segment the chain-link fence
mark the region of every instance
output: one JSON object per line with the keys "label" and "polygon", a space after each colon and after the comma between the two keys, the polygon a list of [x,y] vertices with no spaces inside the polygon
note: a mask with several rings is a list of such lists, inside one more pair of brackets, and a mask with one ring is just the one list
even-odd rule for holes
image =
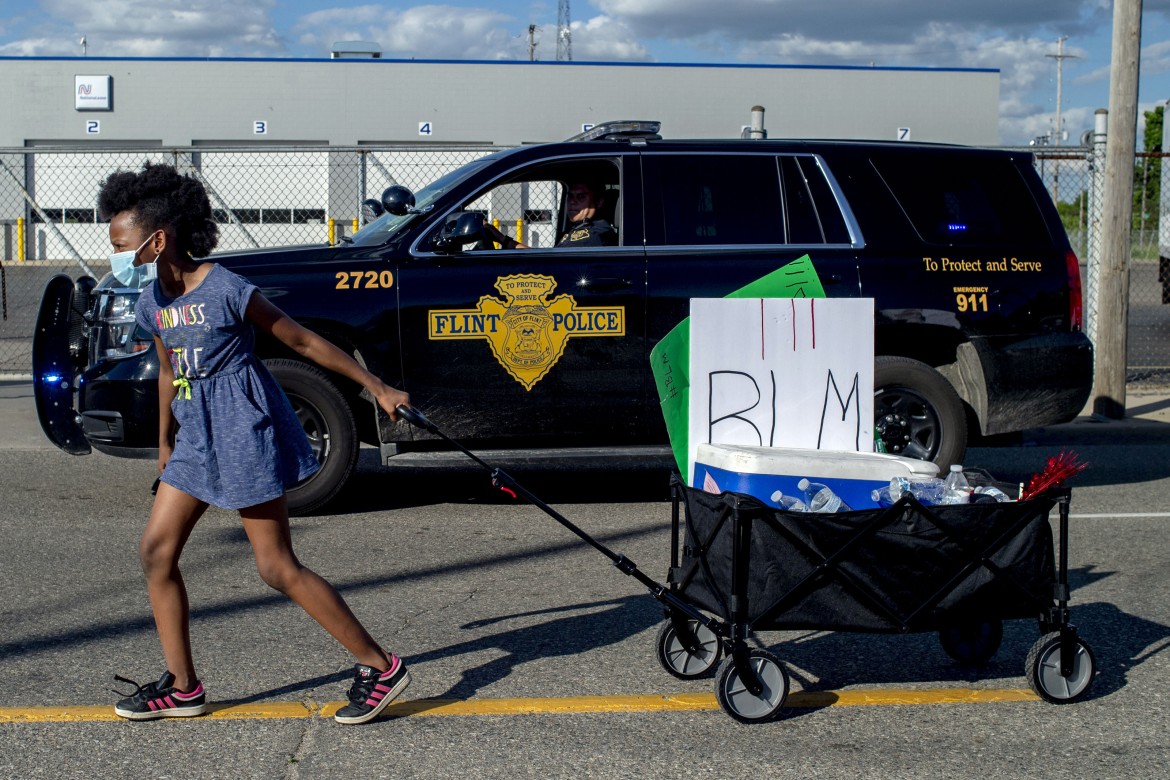
{"label": "chain-link fence", "polygon": [[[206,185],[221,228],[220,249],[335,242],[357,230],[361,202],[397,182],[415,190],[469,161],[497,149],[485,147],[349,147],[246,148],[205,146],[177,149],[0,149],[0,375],[28,375],[35,316],[45,282],[54,274],[102,276],[108,269],[108,229],[96,213],[96,196],[101,183],[116,170],[138,170],[145,160],[165,161],[200,179]],[[1166,154],[1142,153],[1135,164],[1135,214],[1128,325],[1128,379],[1132,382],[1170,382],[1170,261],[1159,262],[1160,256],[1170,256],[1170,219],[1160,220],[1159,185]],[[1027,148],[1061,216],[1083,269],[1086,328],[1092,338],[1096,323],[1094,299],[1096,265],[1099,260],[1099,208],[1103,186],[1104,142],[1092,146]],[[534,185],[506,193],[514,201],[471,204],[486,210],[504,233],[535,245],[553,241],[551,215],[559,197]],[[1159,222],[1165,235],[1159,253]]]}
{"label": "chain-link fence", "polygon": [[[1170,260],[1161,259],[1170,256],[1170,209],[1162,205],[1161,176],[1163,166],[1170,165],[1170,154],[1159,152],[1138,152],[1135,162],[1127,333],[1127,383],[1165,385],[1170,379]],[[1081,261],[1084,284],[1084,310],[1086,331],[1094,342],[1099,324],[1096,308],[1097,272],[1100,264],[1101,240],[1100,214],[1104,187],[1105,137],[1098,136],[1098,142],[1088,147],[1047,147],[1027,149],[1034,154],[1035,165],[1056,205],[1075,252]]]}
{"label": "chain-link fence", "polygon": [[360,203],[396,182],[415,190],[466,163],[498,149],[487,147],[428,147],[424,150],[405,148],[280,148],[198,147],[178,149],[129,148],[96,150],[0,149],[0,376],[25,375],[31,371],[31,341],[41,294],[48,279],[57,274],[103,276],[109,269],[108,225],[101,221],[96,206],[98,188],[111,173],[120,170],[139,170],[145,161],[167,162],[201,180],[208,191],[220,230],[219,250],[244,249],[263,246],[336,243],[359,228]]}

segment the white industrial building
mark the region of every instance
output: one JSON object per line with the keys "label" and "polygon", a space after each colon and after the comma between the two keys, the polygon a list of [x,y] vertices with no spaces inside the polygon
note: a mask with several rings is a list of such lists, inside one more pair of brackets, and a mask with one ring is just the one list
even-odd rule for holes
{"label": "white industrial building", "polygon": [[146,58],[0,58],[0,104],[5,107],[0,129],[0,259],[103,258],[108,243],[94,213],[96,188],[113,169],[139,167],[145,158],[173,161],[200,173],[224,217],[223,248],[326,240],[326,223],[350,230],[361,200],[395,181],[415,188],[492,149],[564,139],[595,123],[615,119],[660,119],[664,136],[675,138],[738,138],[754,105],[764,106],[768,137],[896,139],[992,146],[998,143],[999,71],[980,69],[395,60],[367,57],[310,60]]}
{"label": "white industrial building", "polygon": [[563,62],[434,61],[359,59],[0,58],[0,103],[6,110],[0,129],[0,147],[97,143],[178,146],[223,142],[342,145],[423,143],[512,145],[559,140],[579,132],[582,125],[620,118],[658,119],[671,137],[725,137],[738,135],[753,104],[768,108],[767,123],[771,137],[895,138],[977,145],[998,144],[999,70],[959,69],[758,65],[689,65]]}

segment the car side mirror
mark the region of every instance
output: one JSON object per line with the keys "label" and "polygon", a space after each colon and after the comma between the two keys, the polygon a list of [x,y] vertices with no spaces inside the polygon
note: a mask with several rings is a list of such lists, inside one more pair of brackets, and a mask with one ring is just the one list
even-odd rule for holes
{"label": "car side mirror", "polygon": [[450,254],[461,252],[467,244],[477,243],[486,240],[486,234],[485,230],[486,218],[481,212],[472,211],[461,213],[449,219],[433,241],[434,248],[438,251]]}

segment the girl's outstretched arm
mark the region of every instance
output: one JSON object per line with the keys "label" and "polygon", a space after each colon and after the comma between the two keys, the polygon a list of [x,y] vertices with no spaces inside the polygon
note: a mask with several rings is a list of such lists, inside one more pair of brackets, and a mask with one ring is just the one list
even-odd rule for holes
{"label": "girl's outstretched arm", "polygon": [[302,356],[324,368],[351,379],[369,391],[392,420],[397,421],[398,417],[396,407],[403,404],[409,405],[409,395],[390,386],[364,368],[346,353],[322,337],[298,324],[257,291],[251,297],[247,309],[247,317],[254,326],[277,339]]}

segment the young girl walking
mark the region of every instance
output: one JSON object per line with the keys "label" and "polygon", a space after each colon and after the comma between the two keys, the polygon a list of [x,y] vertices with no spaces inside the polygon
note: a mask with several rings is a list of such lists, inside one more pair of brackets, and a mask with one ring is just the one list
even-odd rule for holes
{"label": "young girl walking", "polygon": [[408,395],[386,385],[337,347],[293,321],[242,278],[216,263],[198,262],[215,248],[219,234],[203,185],[168,165],[146,163],[140,172],[117,172],[105,180],[98,197],[99,212],[110,221],[109,236],[115,252],[110,258],[114,275],[124,285],[144,288],[136,306],[136,322],[153,335],[159,358],[159,454],[160,484],[138,549],[167,670],[158,681],[139,686],[137,691],[115,705],[117,715],[134,720],[197,716],[206,711],[206,692],[195,671],[189,632],[189,604],[178,562],[192,530],[209,505],[238,510],[263,582],[291,598],[343,645],[357,661],[347,703],[334,717],[341,723],[363,723],[376,717],[411,682],[405,664],[374,641],[331,584],[300,563],[292,550],[285,490],[315,473],[319,465],[285,395],[254,353],[254,328],[271,335],[304,358],[361,384],[394,420],[397,406],[409,403]]}

